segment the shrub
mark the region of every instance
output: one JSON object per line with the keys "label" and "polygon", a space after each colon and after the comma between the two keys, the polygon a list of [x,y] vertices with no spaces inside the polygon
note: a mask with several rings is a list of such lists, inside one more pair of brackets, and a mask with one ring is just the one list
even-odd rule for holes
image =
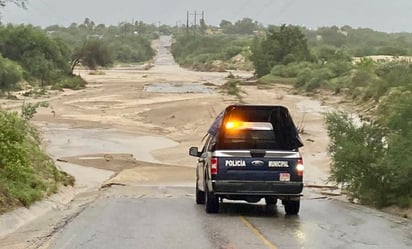
{"label": "shrub", "polygon": [[46,102],[38,102],[40,103],[30,104],[32,103],[25,104],[27,103],[23,103],[21,110],[21,118],[23,118],[25,120],[29,120],[37,113],[37,109],[40,107],[47,107],[50,105]]}
{"label": "shrub", "polygon": [[350,61],[331,61],[333,62],[328,62],[325,66],[333,73],[333,77],[341,77],[346,75],[350,73],[354,66],[353,65]]}
{"label": "shrub", "polygon": [[58,171],[53,162],[40,148],[40,140],[36,131],[24,120],[18,117],[17,113],[10,113],[0,110],[0,140],[0,187],[5,195],[0,196],[0,203],[12,203],[18,200],[23,206],[28,206],[47,195],[51,194],[56,191],[57,185],[61,183],[66,185],[73,184],[74,179],[66,174]]}
{"label": "shrub", "polygon": [[305,87],[305,90],[310,92],[322,86],[324,87],[328,87],[329,86],[328,82],[333,76],[333,72],[327,68],[326,67],[322,67],[314,70],[308,68],[304,69],[300,74],[299,72],[296,82],[296,87]]}
{"label": "shrub", "polygon": [[308,68],[305,69],[298,73],[295,86],[299,88],[300,87],[302,87],[308,82],[312,79],[313,75],[312,70]]}
{"label": "shrub", "polygon": [[16,63],[10,60],[3,58],[0,53],[0,90],[5,91],[9,91],[14,89],[19,81],[22,80],[23,75],[23,71],[21,67]]}
{"label": "shrub", "polygon": [[390,169],[383,163],[386,155],[385,144],[383,141],[384,133],[383,129],[376,124],[361,120],[356,123],[348,114],[342,113],[331,113],[326,116],[326,121],[330,140],[329,149],[332,159],[330,179],[344,186],[351,198],[359,199],[361,203],[379,206],[387,205],[387,195],[388,197],[392,179]]}
{"label": "shrub", "polygon": [[[176,61],[182,66],[189,67],[201,71],[223,71],[224,69],[237,68],[250,64],[248,57],[245,57],[245,62],[233,64],[234,63],[228,63],[230,59],[237,55],[242,53],[247,49],[250,44],[250,39],[243,38],[236,35],[200,35],[196,37],[178,36],[172,46],[172,53]],[[221,65],[217,66],[213,65],[213,61],[222,61]]]}
{"label": "shrub", "polygon": [[120,37],[112,37],[107,40],[108,45],[111,51],[114,60],[120,62],[139,63],[150,60],[155,54],[155,52],[151,46],[150,40],[145,38],[141,36],[122,36]]}
{"label": "shrub", "polygon": [[86,87],[87,82],[79,76],[67,76],[58,81],[52,88],[52,89],[59,90],[66,88],[74,90],[78,90],[82,89]]}
{"label": "shrub", "polygon": [[256,74],[260,77],[262,77],[270,72],[275,65],[282,64],[286,65],[292,62],[311,61],[313,58],[307,46],[307,41],[305,36],[300,28],[296,26],[291,26],[282,25],[279,30],[274,28],[269,28],[266,36],[261,39],[256,38],[251,47],[252,54],[251,58],[256,70]]}
{"label": "shrub", "polygon": [[300,72],[306,69],[311,69],[318,68],[318,65],[308,62],[292,62],[292,63],[285,65],[277,65],[272,68],[271,73],[271,74],[287,78],[292,78],[297,77]]}
{"label": "shrub", "polygon": [[238,101],[243,102],[241,94],[242,92],[243,91],[239,88],[239,84],[242,82],[240,81],[242,80],[234,78],[236,79],[230,79],[224,84],[219,88],[229,95],[237,96],[236,97],[240,100]]}

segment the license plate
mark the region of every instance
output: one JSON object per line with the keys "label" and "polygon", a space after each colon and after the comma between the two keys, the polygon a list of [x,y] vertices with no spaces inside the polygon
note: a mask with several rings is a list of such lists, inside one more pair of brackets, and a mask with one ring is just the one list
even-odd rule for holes
{"label": "license plate", "polygon": [[288,173],[280,173],[279,177],[280,181],[286,182],[290,181],[290,174]]}

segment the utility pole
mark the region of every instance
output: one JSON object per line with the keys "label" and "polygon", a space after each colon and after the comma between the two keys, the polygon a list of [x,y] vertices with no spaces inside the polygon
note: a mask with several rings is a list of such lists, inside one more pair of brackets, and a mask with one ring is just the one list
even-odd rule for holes
{"label": "utility pole", "polygon": [[205,22],[204,11],[202,11],[202,17],[200,25],[201,25],[201,33],[204,34],[206,30],[205,29],[205,25],[206,27]]}
{"label": "utility pole", "polygon": [[194,36],[196,36],[197,22],[197,16],[202,16],[202,18],[204,17],[204,13],[202,10],[202,13],[197,13],[197,11],[196,11],[190,15],[193,15],[194,17]]}
{"label": "utility pole", "polygon": [[186,30],[186,36],[188,36],[189,32],[189,11],[187,11],[187,15]]}
{"label": "utility pole", "polygon": [[194,35],[196,38],[196,34],[197,22],[197,14],[195,10],[194,15]]}

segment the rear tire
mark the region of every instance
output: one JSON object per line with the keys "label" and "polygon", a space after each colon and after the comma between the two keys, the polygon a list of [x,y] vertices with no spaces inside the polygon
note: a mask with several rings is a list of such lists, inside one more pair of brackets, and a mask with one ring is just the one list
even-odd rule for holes
{"label": "rear tire", "polygon": [[215,195],[212,193],[210,193],[207,187],[205,187],[206,193],[205,192],[206,201],[205,199],[206,206],[205,208],[207,213],[218,213],[219,209],[219,198]]}
{"label": "rear tire", "polygon": [[198,183],[196,180],[196,203],[199,204],[205,204],[205,192],[198,189]]}
{"label": "rear tire", "polygon": [[277,203],[277,198],[275,197],[265,197],[265,201],[266,205],[276,205]]}
{"label": "rear tire", "polygon": [[284,201],[285,214],[286,213],[288,215],[297,215],[299,213],[300,205],[300,200],[294,201],[296,200],[287,200],[289,201]]}

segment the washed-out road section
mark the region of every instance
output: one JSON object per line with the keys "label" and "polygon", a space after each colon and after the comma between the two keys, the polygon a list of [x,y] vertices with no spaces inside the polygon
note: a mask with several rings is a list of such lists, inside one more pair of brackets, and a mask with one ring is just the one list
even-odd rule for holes
{"label": "washed-out road section", "polygon": [[[77,176],[79,193],[73,202],[50,213],[0,242],[0,248],[50,248],[55,249],[92,248],[225,248],[229,249],[280,248],[395,248],[400,249],[412,247],[412,225],[410,220],[386,214],[376,210],[345,202],[343,197],[330,197],[325,181],[328,175],[329,161],[326,151],[328,140],[322,115],[332,109],[311,98],[291,94],[288,86],[277,86],[261,89],[251,85],[241,87],[247,94],[243,96],[246,103],[261,104],[280,104],[288,106],[296,122],[304,125],[304,135],[305,185],[317,187],[305,189],[299,216],[286,216],[280,203],[267,207],[262,202],[255,204],[225,201],[218,214],[206,214],[202,205],[196,205],[194,201],[194,183],[196,159],[187,155],[188,146],[199,146],[202,137],[217,113],[227,105],[238,101],[235,97],[221,94],[218,86],[225,82],[226,73],[204,73],[188,71],[177,66],[168,49],[171,43],[170,37],[161,37],[157,45],[159,49],[155,65],[149,72],[136,67],[105,70],[105,75],[90,75],[84,70],[80,72],[90,83],[88,89],[78,92],[68,91],[49,100],[56,115],[51,115],[49,110],[40,110],[34,121],[42,129],[50,154],[59,160],[59,165],[65,170]],[[107,181],[95,184],[93,188],[88,187],[94,176],[108,172]],[[250,75],[246,72],[233,72],[243,77]],[[188,91],[175,90],[186,84]],[[332,95],[325,102],[336,102]],[[210,90],[196,91],[205,88]]]}

